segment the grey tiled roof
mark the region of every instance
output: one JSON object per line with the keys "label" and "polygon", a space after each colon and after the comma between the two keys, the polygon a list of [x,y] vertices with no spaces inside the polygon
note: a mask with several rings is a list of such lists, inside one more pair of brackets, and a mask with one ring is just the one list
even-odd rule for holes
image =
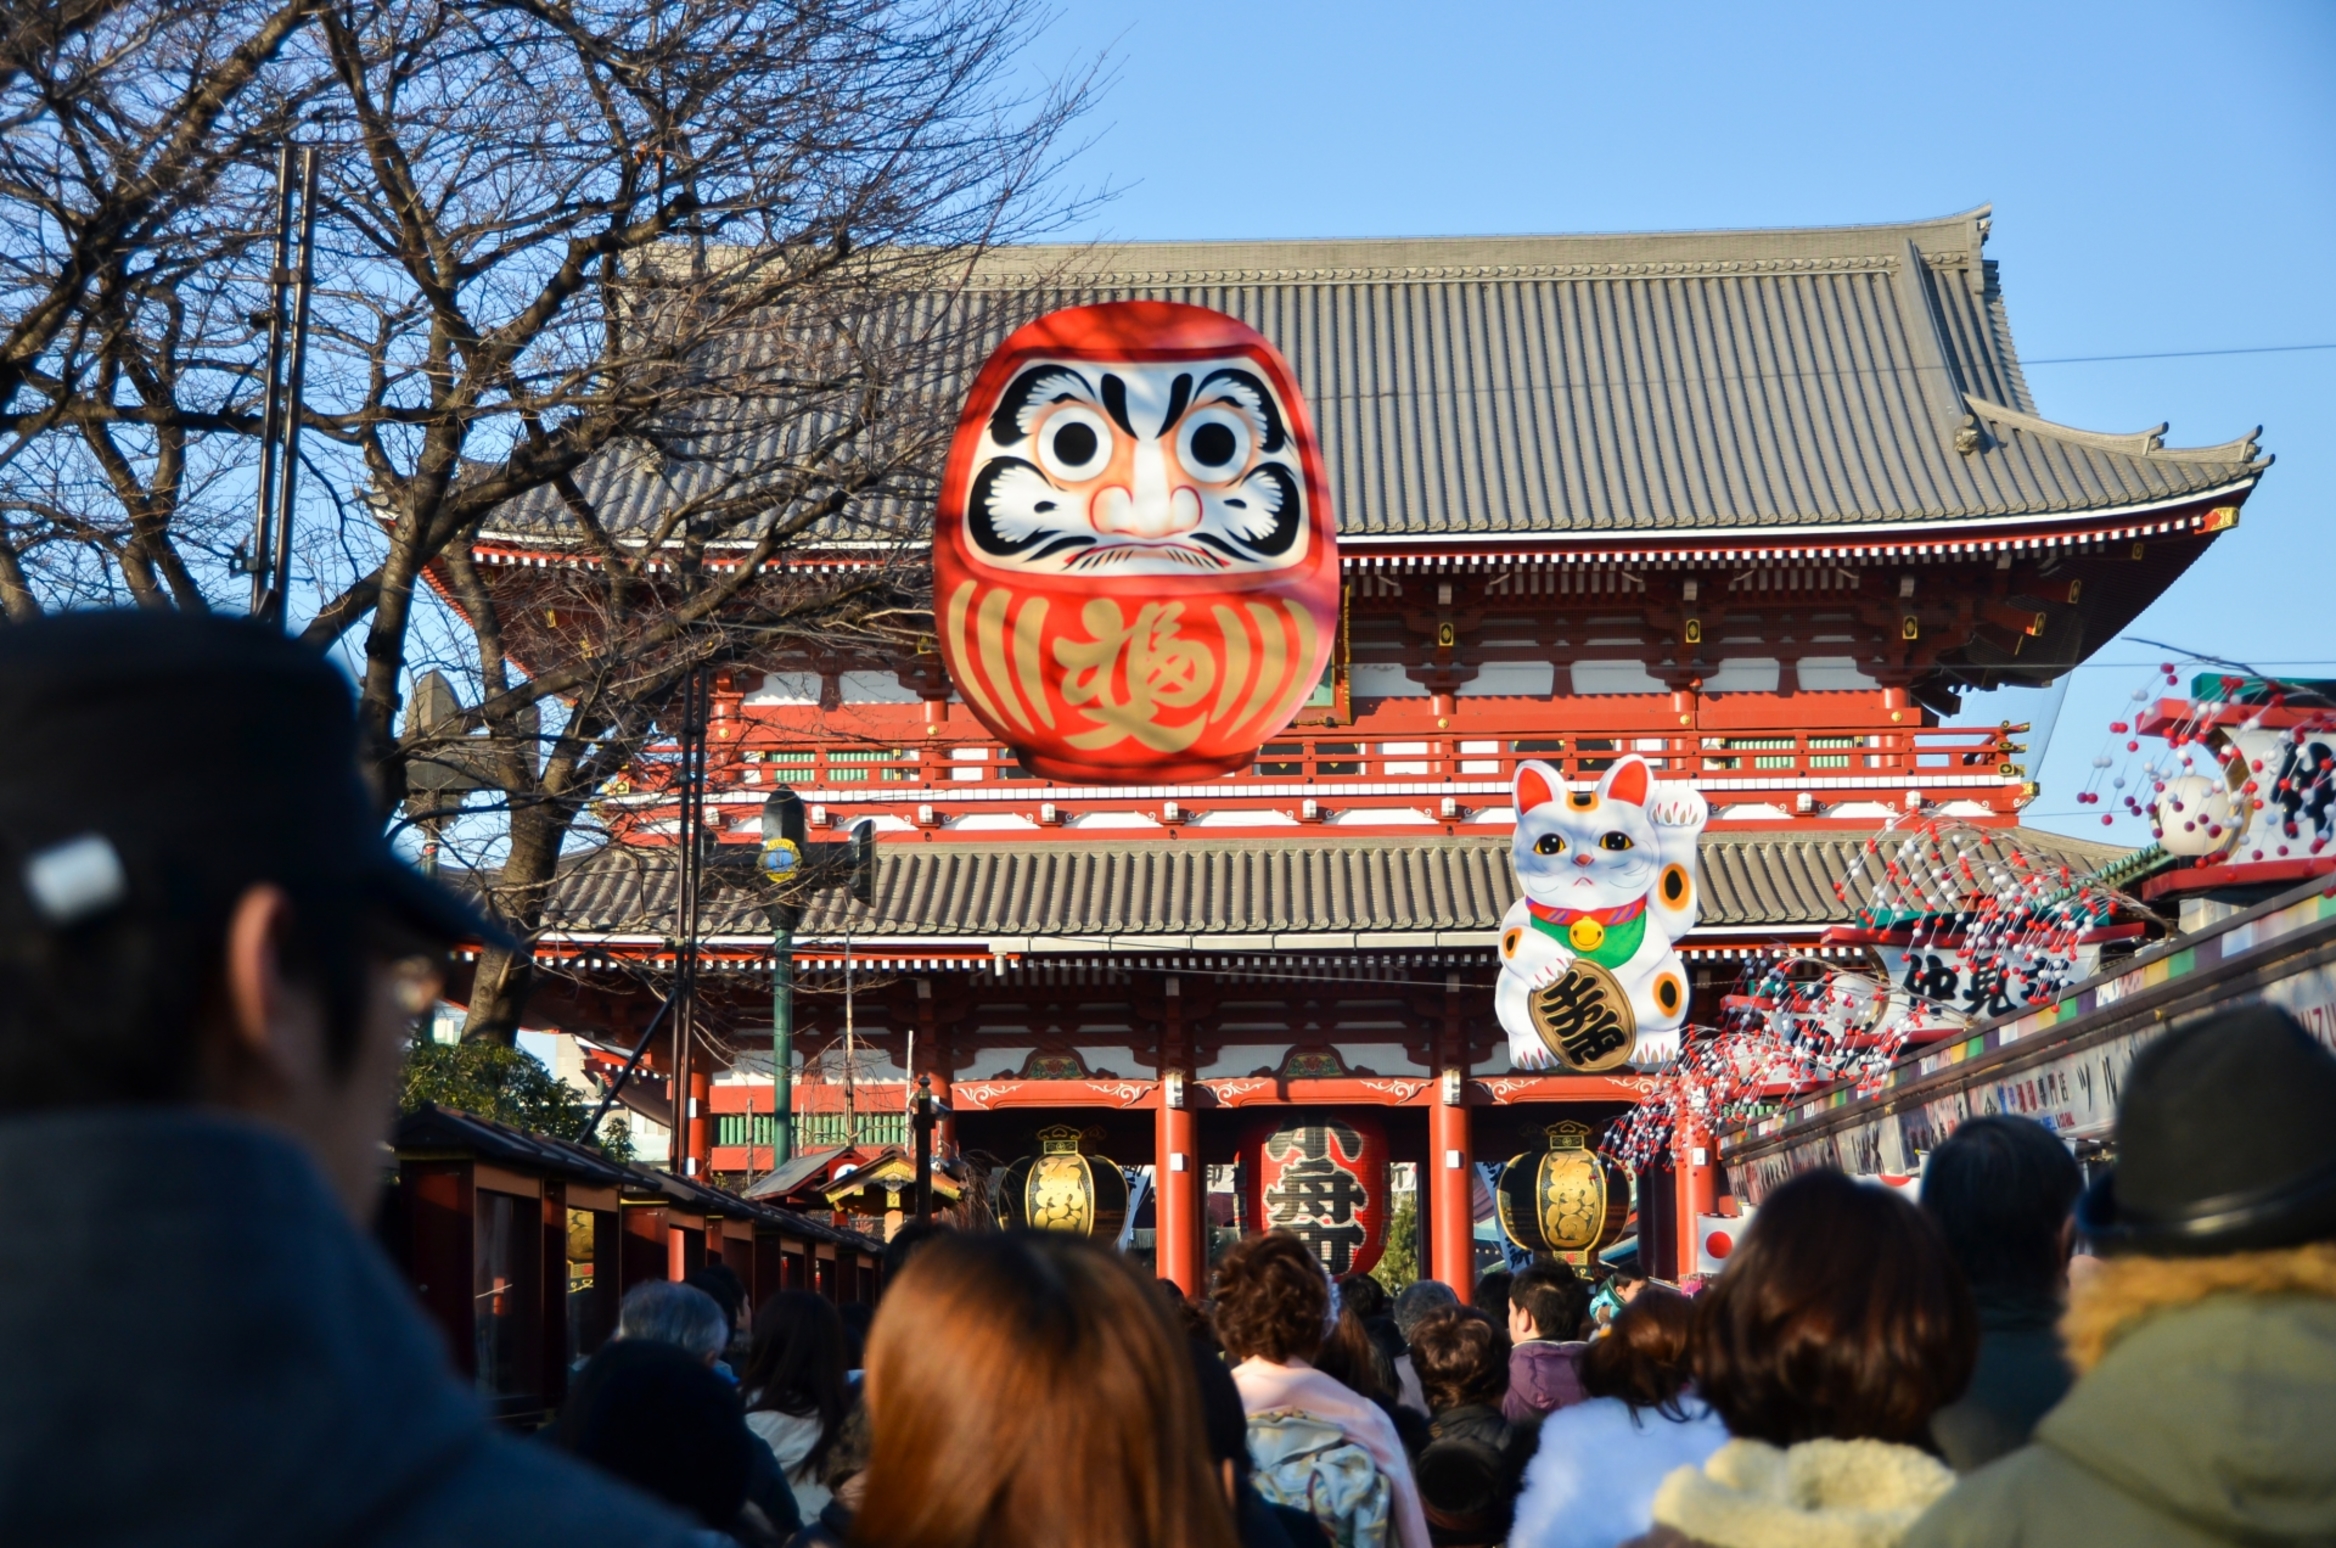
{"label": "grey tiled roof", "polygon": [[[1927,222],[1818,229],[1635,235],[1143,244],[1006,249],[981,266],[968,293],[902,308],[898,326],[954,341],[932,399],[953,405],[962,381],[1009,329],[1053,307],[1111,298],[1170,298],[1228,311],[1258,328],[1289,357],[1318,422],[1342,532],[1350,540],[1463,535],[1573,535],[1929,523],[2104,510],[2202,495],[2240,484],[2266,466],[2251,437],[2196,451],[2162,448],[2157,430],[2105,436],[2041,419],[2021,372],[1993,262],[1981,257],[1985,209]],[[632,528],[688,487],[691,473],[611,459],[584,479],[613,525]],[[564,531],[565,518],[548,492],[504,512],[489,528],[516,534]],[[1985,427],[1969,452],[1956,449],[1965,427]]]}
{"label": "grey tiled roof", "polygon": [[[983,939],[1005,936],[1093,937],[1099,948],[1122,934],[1254,935],[1313,932],[1491,931],[1516,895],[1506,839],[1324,839],[1080,841],[1016,845],[902,842],[881,845],[874,909],[862,909],[840,892],[824,893],[800,925],[803,935]],[[1832,888],[1858,858],[1864,834],[1827,832],[1796,835],[1715,834],[1703,840],[1706,926],[1737,929],[1833,923],[1848,917]],[[547,922],[554,931],[663,934],[672,919],[672,853],[668,849],[613,845],[572,859],[557,885]],[[707,935],[760,935],[770,929],[764,885],[741,865],[710,869],[710,896],[702,911]],[[2127,854],[2122,848],[2020,828],[2009,837],[2030,858],[2088,872]]]}

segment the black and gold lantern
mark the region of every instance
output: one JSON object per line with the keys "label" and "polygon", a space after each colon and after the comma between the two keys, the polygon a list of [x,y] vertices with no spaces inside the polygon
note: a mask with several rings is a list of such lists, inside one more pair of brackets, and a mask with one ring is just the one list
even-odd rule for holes
{"label": "black and gold lantern", "polygon": [[1074,1127],[1063,1125],[1038,1130],[1039,1154],[1016,1159],[998,1175],[994,1205],[999,1221],[1009,1227],[1063,1232],[1108,1242],[1119,1238],[1127,1213],[1129,1190],[1124,1171],[1107,1158],[1083,1153],[1086,1134]]}
{"label": "black and gold lantern", "polygon": [[1619,1162],[1592,1147],[1590,1127],[1570,1120],[1548,1127],[1546,1150],[1512,1157],[1502,1169],[1497,1196],[1498,1220],[1506,1237],[1528,1251],[1548,1255],[1577,1266],[1587,1265],[1600,1249],[1620,1239],[1630,1208],[1630,1181]]}

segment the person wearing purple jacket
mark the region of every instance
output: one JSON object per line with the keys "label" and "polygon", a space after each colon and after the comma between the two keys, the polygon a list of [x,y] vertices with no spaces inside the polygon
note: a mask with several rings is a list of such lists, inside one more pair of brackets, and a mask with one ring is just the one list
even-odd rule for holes
{"label": "person wearing purple jacket", "polygon": [[1571,1267],[1561,1262],[1536,1262],[1515,1275],[1510,1286],[1509,1332],[1514,1343],[1509,1362],[1509,1388],[1501,1406],[1504,1417],[1515,1423],[1584,1401],[1587,1395],[1580,1381],[1580,1360],[1588,1346],[1578,1336],[1589,1309],[1590,1291]]}

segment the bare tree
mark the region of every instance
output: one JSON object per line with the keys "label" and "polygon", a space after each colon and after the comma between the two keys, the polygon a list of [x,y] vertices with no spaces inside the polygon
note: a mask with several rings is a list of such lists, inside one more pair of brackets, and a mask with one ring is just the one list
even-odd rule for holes
{"label": "bare tree", "polygon": [[[259,216],[251,170],[297,121],[309,94],[283,62],[319,9],[315,0],[249,4],[228,0],[67,0],[12,9],[0,41],[0,406],[9,434],[0,462],[12,475],[0,493],[0,609],[20,619],[55,601],[85,600],[117,586],[142,603],[201,607],[206,599],[171,541],[181,494],[208,479],[202,456],[188,464],[189,437],[238,425],[231,388],[203,415],[187,416],[175,401],[177,371],[247,325],[222,279],[247,247]],[[208,270],[191,315],[178,286]]]}
{"label": "bare tree", "polygon": [[[322,649],[348,639],[386,809],[406,798],[409,757],[439,758],[486,787],[500,906],[530,931],[562,850],[597,789],[640,753],[683,674],[799,642],[900,636],[921,582],[909,561],[948,417],[933,393],[958,342],[949,297],[984,247],[1047,227],[1067,209],[1047,179],[1087,83],[1024,90],[1015,73],[1034,21],[1026,0],[601,0],[382,0],[213,15],[167,0],[121,0],[73,33],[52,27],[39,73],[9,87],[57,149],[7,165],[0,201],[67,228],[59,209],[125,209],[72,223],[95,259],[62,236],[24,244],[0,372],[22,357],[14,460],[0,475],[0,600],[14,616],[96,595],[199,608],[229,593],[258,425],[258,339],[274,139],[296,128],[324,148],[304,451],[335,518],[304,518],[305,636]],[[158,192],[85,193],[90,116],[126,123],[168,83],[185,102],[146,131],[179,151],[142,151],[106,187],[151,163]],[[530,977],[526,955],[481,963],[470,1031],[508,1038]],[[447,724],[395,731],[416,667],[452,666],[471,703]],[[847,571],[786,564],[808,544],[885,557]],[[562,558],[513,587],[492,563],[521,549]],[[434,826],[451,813],[439,778],[408,809]],[[139,53],[137,37],[182,37],[169,51]]]}

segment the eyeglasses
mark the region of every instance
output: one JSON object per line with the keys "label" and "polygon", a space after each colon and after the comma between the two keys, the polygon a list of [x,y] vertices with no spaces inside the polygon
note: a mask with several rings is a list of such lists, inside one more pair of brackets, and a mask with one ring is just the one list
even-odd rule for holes
{"label": "eyeglasses", "polygon": [[401,1014],[416,1021],[434,1009],[444,985],[443,963],[440,958],[427,955],[413,955],[396,959],[388,964],[391,996]]}

